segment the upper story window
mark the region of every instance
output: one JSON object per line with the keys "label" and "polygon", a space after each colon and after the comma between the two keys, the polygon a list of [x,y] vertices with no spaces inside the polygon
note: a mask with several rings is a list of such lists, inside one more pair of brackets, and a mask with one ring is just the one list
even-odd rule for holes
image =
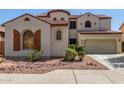
{"label": "upper story window", "polygon": [[61,40],[62,38],[62,34],[60,30],[59,29],[56,33],[56,40]]}
{"label": "upper story window", "polygon": [[64,20],[64,18],[61,18],[61,20]]}
{"label": "upper story window", "polygon": [[70,29],[76,29],[76,21],[70,21]]}
{"label": "upper story window", "polygon": [[54,21],[58,19],[57,18],[53,18]]}
{"label": "upper story window", "polygon": [[91,26],[91,22],[90,21],[86,21],[85,23],[85,27],[86,27],[90,28]]}

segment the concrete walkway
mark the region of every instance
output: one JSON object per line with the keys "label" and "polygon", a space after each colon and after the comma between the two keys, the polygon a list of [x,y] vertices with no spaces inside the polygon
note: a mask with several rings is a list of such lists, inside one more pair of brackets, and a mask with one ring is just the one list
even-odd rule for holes
{"label": "concrete walkway", "polygon": [[124,83],[124,70],[56,70],[48,73],[42,74],[0,74],[0,83],[7,84],[117,84]]}
{"label": "concrete walkway", "polygon": [[[110,63],[112,62],[107,59],[111,58],[115,58],[124,57],[124,53],[120,54],[91,54],[87,55],[89,56],[96,60],[100,63],[104,65],[110,69],[112,70],[115,69],[120,69],[121,68],[122,70],[122,67],[115,68],[113,63]],[[118,62],[117,60],[116,65],[119,64],[121,63],[119,62],[123,63],[123,64],[120,65],[124,65],[124,63],[123,62],[120,61],[123,59],[118,59]],[[123,68],[124,68],[124,67],[123,66]]]}

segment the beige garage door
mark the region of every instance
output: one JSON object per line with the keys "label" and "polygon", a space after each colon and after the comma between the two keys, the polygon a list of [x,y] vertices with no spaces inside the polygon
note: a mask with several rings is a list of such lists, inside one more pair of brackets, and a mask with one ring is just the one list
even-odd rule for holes
{"label": "beige garage door", "polygon": [[112,53],[116,53],[116,41],[114,40],[86,40],[85,43],[86,53],[90,53],[103,54],[107,53],[111,54]]}

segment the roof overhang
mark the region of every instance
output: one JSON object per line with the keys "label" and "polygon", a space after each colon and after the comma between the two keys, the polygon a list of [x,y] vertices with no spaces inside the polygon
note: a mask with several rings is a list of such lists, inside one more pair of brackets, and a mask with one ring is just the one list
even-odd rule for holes
{"label": "roof overhang", "polygon": [[119,29],[120,31],[123,26],[124,26],[124,22],[123,22],[120,27]]}
{"label": "roof overhang", "polygon": [[6,26],[5,25],[14,21],[15,21],[15,20],[27,15],[39,20],[47,23],[50,24],[50,23],[37,17],[32,15],[33,14],[29,14],[28,13],[24,14],[11,20],[6,22],[2,24],[2,26]]}
{"label": "roof overhang", "polygon": [[112,31],[77,31],[81,34],[122,34],[122,32]]}

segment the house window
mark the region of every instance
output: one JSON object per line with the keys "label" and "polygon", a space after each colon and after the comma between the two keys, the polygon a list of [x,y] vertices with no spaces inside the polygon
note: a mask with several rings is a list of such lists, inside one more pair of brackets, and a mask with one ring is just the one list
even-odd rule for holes
{"label": "house window", "polygon": [[57,18],[53,18],[54,21],[58,19]]}
{"label": "house window", "polygon": [[69,44],[76,44],[76,39],[70,39],[69,42]]}
{"label": "house window", "polygon": [[90,21],[86,21],[85,23],[85,27],[91,27],[91,22]]}
{"label": "house window", "polygon": [[76,29],[76,21],[70,21],[70,29]]}
{"label": "house window", "polygon": [[61,18],[61,20],[64,20],[64,18]]}
{"label": "house window", "polygon": [[29,31],[25,31],[23,35],[23,49],[33,49],[34,47],[34,37],[33,32]]}
{"label": "house window", "polygon": [[59,29],[56,33],[56,40],[61,40],[62,38],[62,34],[60,30]]}

